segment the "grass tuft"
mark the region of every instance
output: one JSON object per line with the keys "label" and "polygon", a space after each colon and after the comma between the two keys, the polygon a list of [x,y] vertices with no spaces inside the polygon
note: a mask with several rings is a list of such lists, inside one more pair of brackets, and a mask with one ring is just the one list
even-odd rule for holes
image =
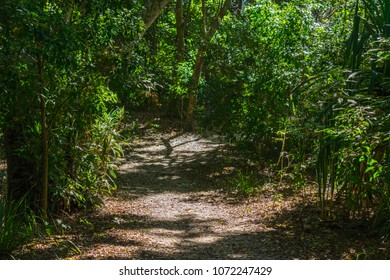
{"label": "grass tuft", "polygon": [[260,189],[259,187],[257,178],[252,174],[241,171],[239,171],[235,177],[231,180],[231,184],[234,192],[244,196],[251,196],[258,192]]}

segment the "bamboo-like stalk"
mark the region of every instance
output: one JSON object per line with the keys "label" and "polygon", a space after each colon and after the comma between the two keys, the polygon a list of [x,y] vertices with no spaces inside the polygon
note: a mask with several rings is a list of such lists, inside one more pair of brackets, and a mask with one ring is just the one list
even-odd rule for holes
{"label": "bamboo-like stalk", "polygon": [[40,114],[41,132],[42,154],[42,162],[41,189],[41,193],[40,206],[42,213],[42,217],[46,219],[47,218],[48,198],[48,173],[49,175],[48,168],[49,168],[48,163],[48,131],[46,119],[46,99],[44,95],[43,67],[44,67],[42,58],[38,57],[37,63],[38,67],[40,87],[39,99],[40,101]]}

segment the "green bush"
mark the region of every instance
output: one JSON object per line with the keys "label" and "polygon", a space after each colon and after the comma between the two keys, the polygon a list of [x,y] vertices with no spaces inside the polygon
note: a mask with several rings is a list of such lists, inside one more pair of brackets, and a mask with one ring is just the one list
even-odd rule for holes
{"label": "green bush", "polygon": [[246,196],[250,196],[254,194],[259,190],[259,186],[257,180],[252,174],[246,173],[242,171],[239,171],[234,179],[231,180],[231,184],[233,191],[241,195]]}
{"label": "green bush", "polygon": [[38,232],[37,230],[39,226],[35,216],[26,206],[25,200],[22,200],[16,203],[7,203],[3,200],[0,200],[0,259],[3,255],[6,259],[8,254],[34,236]]}
{"label": "green bush", "polygon": [[390,53],[389,42],[390,5],[388,1],[356,1],[354,7],[350,9],[353,20],[349,26],[350,36],[346,43],[343,67],[334,67],[330,70],[318,74],[302,86],[298,95],[294,97],[298,108],[293,129],[289,130],[290,136],[308,138],[307,146],[310,151],[317,151],[314,155],[318,180],[318,193],[324,210],[328,213],[336,210],[335,203],[339,204],[337,208],[347,212],[351,217],[372,219],[375,225],[386,225],[390,217],[389,155],[390,149],[390,118],[388,114],[390,110],[390,69],[389,65]]}
{"label": "green bush", "polygon": [[114,160],[121,155],[122,151],[120,131],[121,121],[124,113],[123,109],[117,109],[112,111],[103,113],[87,130],[87,126],[83,123],[84,131],[79,133],[77,129],[73,128],[69,128],[75,134],[70,134],[75,138],[67,139],[73,142],[71,151],[61,145],[62,135],[58,135],[59,144],[55,154],[52,158],[53,168],[52,180],[57,183],[51,187],[53,203],[53,207],[60,207],[71,210],[74,207],[85,207],[100,204],[102,196],[110,194],[116,187],[114,180],[117,167]]}

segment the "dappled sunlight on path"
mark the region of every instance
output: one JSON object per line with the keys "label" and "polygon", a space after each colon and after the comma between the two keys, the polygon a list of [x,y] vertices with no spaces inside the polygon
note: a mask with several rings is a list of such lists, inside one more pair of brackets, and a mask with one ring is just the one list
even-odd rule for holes
{"label": "dappled sunlight on path", "polygon": [[[93,240],[85,243],[82,254],[72,258],[113,259],[306,259],[349,258],[363,248],[345,232],[338,232],[325,229],[319,236],[314,229],[307,231],[302,226],[302,216],[313,209],[305,210],[306,205],[300,196],[285,196],[283,202],[275,195],[262,196],[239,200],[226,193],[227,179],[235,169],[229,148],[217,138],[205,138],[199,135],[175,133],[167,134],[153,134],[133,143],[122,160],[118,178],[119,188],[115,196],[107,199],[104,207],[92,214],[89,218],[94,223]],[[313,221],[316,227],[320,222]],[[341,242],[333,242],[337,238]]]}
{"label": "dappled sunlight on path", "polygon": [[[121,187],[115,199],[107,201],[107,206],[99,214],[106,218],[111,215],[114,208],[116,216],[111,219],[117,219],[121,231],[114,230],[111,234],[123,240],[127,234],[130,241],[133,236],[140,236],[145,243],[138,257],[145,258],[152,255],[167,258],[186,253],[188,249],[207,246],[221,241],[228,236],[253,233],[259,230],[265,230],[263,225],[250,224],[250,218],[245,211],[245,205],[238,206],[231,203],[223,197],[221,190],[211,178],[215,174],[220,173],[223,168],[224,150],[225,146],[214,140],[209,140],[193,134],[182,134],[177,136],[153,138],[141,145],[136,144],[122,164],[119,178]],[[144,218],[144,226],[137,228],[130,224],[126,225],[133,215]],[[249,257],[241,252],[239,253],[228,246],[219,248],[227,252],[225,257],[234,258],[234,256]],[[207,249],[202,258],[218,257],[212,253],[207,257]],[[198,254],[188,255],[188,258],[199,258]],[[266,258],[265,254],[256,257]],[[118,201],[122,205],[119,210]]]}
{"label": "dappled sunlight on path", "polygon": [[231,147],[216,137],[204,137],[200,135],[179,133],[172,130],[166,133],[153,132],[132,143],[121,160],[117,181],[118,189],[113,196],[104,199],[104,206],[76,217],[70,217],[70,230],[62,235],[52,237],[49,241],[29,244],[19,253],[18,258],[49,259],[55,258],[66,259],[353,259],[357,256],[366,256],[369,249],[377,253],[368,256],[372,258],[380,258],[385,249],[374,236],[366,235],[361,228],[342,228],[322,220],[321,215],[315,205],[316,198],[314,189],[311,197],[309,186],[305,191],[305,196],[294,192],[294,188],[281,184],[274,183],[255,196],[245,198],[234,195],[227,190],[230,181],[247,160],[238,156]]}

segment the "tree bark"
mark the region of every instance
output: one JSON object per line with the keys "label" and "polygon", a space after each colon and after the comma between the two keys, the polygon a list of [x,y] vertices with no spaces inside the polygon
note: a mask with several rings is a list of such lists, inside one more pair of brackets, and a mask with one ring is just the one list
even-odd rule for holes
{"label": "tree bark", "polygon": [[[186,23],[183,16],[183,0],[176,0],[175,15],[176,41],[175,48],[176,46],[175,58],[175,62],[172,68],[172,79],[175,84],[179,82],[178,70],[178,66],[183,62],[185,54],[185,35]],[[180,99],[182,98],[173,94],[167,95],[167,101],[165,111],[165,115],[173,117],[180,117],[182,120],[182,111],[180,107]],[[191,1],[187,4],[191,6]]]}
{"label": "tree bark", "polygon": [[41,208],[43,218],[47,218],[48,198],[48,167],[49,169],[48,162],[48,131],[46,123],[46,111],[45,98],[41,93],[40,97],[41,117],[41,123],[42,129],[41,133],[42,149],[42,173],[41,200],[40,206]]}
{"label": "tree bark", "polygon": [[[141,31],[132,41],[127,43],[128,45],[128,50],[133,49],[136,44],[138,40],[142,38],[146,32],[152,25],[170,1],[171,0],[145,0],[144,7],[145,8],[144,12],[142,16],[142,19],[144,23],[144,27]],[[122,54],[123,56],[123,73],[126,77],[128,74],[128,62],[127,57],[129,53],[129,51],[127,51]]]}
{"label": "tree bark", "polygon": [[49,169],[48,162],[48,131],[46,119],[46,99],[43,93],[44,93],[43,64],[43,59],[39,57],[37,62],[39,74],[40,91],[39,95],[40,105],[40,111],[41,133],[42,153],[41,166],[42,164],[41,185],[41,191],[40,206],[42,213],[42,217],[46,219],[47,218],[48,198],[48,176],[49,172],[48,167]]}
{"label": "tree bark", "polygon": [[241,13],[243,9],[243,0],[233,0],[232,3],[233,1],[232,5],[232,9],[233,13],[237,14],[237,15],[241,14]]}
{"label": "tree bark", "polygon": [[182,0],[176,0],[176,10],[175,14],[176,22],[176,63],[179,63],[183,61],[185,49],[185,23],[183,17],[183,9]]}
{"label": "tree bark", "polygon": [[196,108],[197,102],[197,90],[198,88],[201,75],[205,50],[204,48],[199,48],[197,54],[194,67],[191,83],[189,89],[189,97],[186,117],[184,129],[187,131],[192,131],[193,129],[193,115]]}
{"label": "tree bark", "polygon": [[190,86],[189,87],[189,98],[186,117],[184,128],[187,132],[193,130],[193,118],[194,112],[196,108],[197,102],[197,92],[201,75],[203,63],[204,56],[207,50],[207,46],[210,42],[212,38],[215,34],[219,27],[220,22],[226,14],[231,5],[231,0],[226,0],[219,10],[216,16],[211,24],[210,28],[207,32],[207,27],[206,25],[207,21],[206,0],[202,0],[202,12],[203,16],[202,21],[202,25],[203,41],[199,47],[198,50],[195,62]]}
{"label": "tree bark", "polygon": [[145,3],[145,11],[143,15],[144,26],[144,30],[143,33],[150,28],[150,27],[157,18],[161,13],[165,7],[170,1],[171,0],[146,0]]}

